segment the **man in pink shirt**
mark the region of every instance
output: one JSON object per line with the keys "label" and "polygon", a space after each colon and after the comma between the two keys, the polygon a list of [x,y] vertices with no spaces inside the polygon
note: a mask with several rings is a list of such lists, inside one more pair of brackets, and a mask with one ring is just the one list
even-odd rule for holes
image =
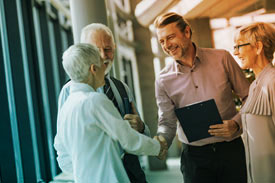
{"label": "man in pink shirt", "polygon": [[[242,132],[242,127],[240,115],[236,110],[233,98],[232,91],[241,98],[242,101],[245,100],[248,94],[249,83],[246,79],[242,71],[231,55],[227,51],[207,48],[199,48],[191,41],[192,31],[189,25],[180,15],[173,13],[167,13],[158,17],[154,22],[158,39],[162,47],[163,51],[173,58],[174,62],[163,69],[156,81],[156,96],[159,112],[158,135],[165,138],[169,147],[177,131],[179,139],[183,144],[183,150],[181,160],[181,170],[183,174],[184,183],[246,183],[247,179],[244,148],[242,140],[240,136]],[[177,125],[177,119],[174,110],[195,102],[204,101],[210,99],[214,99],[216,103],[224,124],[211,125],[208,132],[213,136],[190,143],[187,139],[180,125]]]}

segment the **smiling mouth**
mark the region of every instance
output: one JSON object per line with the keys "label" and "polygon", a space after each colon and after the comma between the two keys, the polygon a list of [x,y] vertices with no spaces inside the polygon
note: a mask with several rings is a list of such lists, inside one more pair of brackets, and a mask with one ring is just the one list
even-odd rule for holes
{"label": "smiling mouth", "polygon": [[169,52],[173,53],[176,52],[176,51],[178,47],[177,45],[175,48],[174,46],[174,48],[169,50]]}

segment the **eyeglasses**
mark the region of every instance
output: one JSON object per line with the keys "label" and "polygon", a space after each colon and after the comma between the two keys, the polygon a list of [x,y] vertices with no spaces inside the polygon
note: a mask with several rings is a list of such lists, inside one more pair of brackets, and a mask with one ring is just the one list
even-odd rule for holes
{"label": "eyeglasses", "polygon": [[250,43],[246,43],[244,44],[236,45],[232,48],[234,48],[234,51],[239,51],[239,49],[240,47],[250,45]]}

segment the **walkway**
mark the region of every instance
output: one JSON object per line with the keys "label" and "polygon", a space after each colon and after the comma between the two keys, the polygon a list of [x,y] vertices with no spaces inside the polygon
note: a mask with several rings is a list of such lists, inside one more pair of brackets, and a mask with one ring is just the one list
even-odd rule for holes
{"label": "walkway", "polygon": [[[167,160],[168,169],[167,170],[159,171],[155,171],[145,170],[145,172],[148,183],[183,183],[182,175],[180,171],[180,159],[178,158],[171,158]],[[50,182],[53,183],[73,183],[70,176],[62,174],[60,174],[60,175],[56,177],[54,181]]]}
{"label": "walkway", "polygon": [[168,170],[158,171],[153,171],[145,170],[145,172],[148,183],[183,183],[183,179],[182,175],[180,171],[180,158],[171,158],[167,160],[167,162]]}

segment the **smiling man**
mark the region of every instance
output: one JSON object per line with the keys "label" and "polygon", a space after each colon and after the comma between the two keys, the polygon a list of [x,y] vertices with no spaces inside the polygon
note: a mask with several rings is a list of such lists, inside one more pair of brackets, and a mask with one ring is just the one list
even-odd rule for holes
{"label": "smiling man", "polygon": [[[243,100],[247,97],[249,84],[240,68],[228,51],[208,48],[201,48],[195,45],[191,40],[192,34],[191,26],[179,15],[175,13],[168,13],[158,17],[154,22],[158,39],[164,52],[173,58],[174,62],[163,69],[155,83],[156,87],[156,97],[159,110],[158,135],[163,136],[170,145],[177,131],[179,139],[183,144],[183,150],[181,158],[181,169],[185,183],[246,183],[247,179],[244,149],[243,143],[240,135],[242,132],[242,127],[240,115],[236,110],[233,100],[232,90]],[[184,132],[180,126],[177,126],[177,119],[174,110],[189,104],[214,98],[224,123],[222,124],[210,126],[209,132],[212,137],[189,143]]]}

